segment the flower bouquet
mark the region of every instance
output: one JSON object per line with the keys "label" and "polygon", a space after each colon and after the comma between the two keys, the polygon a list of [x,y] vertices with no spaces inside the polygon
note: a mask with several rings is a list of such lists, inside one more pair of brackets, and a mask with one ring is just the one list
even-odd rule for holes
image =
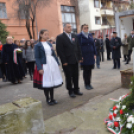
{"label": "flower bouquet", "polygon": [[15,64],[18,64],[17,59],[17,54],[23,53],[22,52],[22,50],[18,48],[16,48],[15,50],[14,48],[13,55],[13,60]]}
{"label": "flower bouquet", "polygon": [[118,100],[110,99],[114,101],[114,104],[112,108],[110,108],[108,118],[107,117],[104,121],[107,126],[107,129],[114,134],[134,134],[134,78],[133,76],[131,84],[131,88],[130,90],[131,92],[126,95],[120,96]]}

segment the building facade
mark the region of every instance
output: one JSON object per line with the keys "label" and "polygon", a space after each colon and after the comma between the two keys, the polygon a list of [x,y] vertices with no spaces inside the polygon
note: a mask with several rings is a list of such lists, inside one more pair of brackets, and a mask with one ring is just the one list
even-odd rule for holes
{"label": "building facade", "polygon": [[[50,3],[47,5],[45,5],[42,7],[37,8],[37,20],[35,25],[33,26],[35,27],[36,39],[38,38],[38,31],[39,33],[40,29],[45,28],[49,30],[49,33],[50,37],[55,37],[59,34],[63,32],[63,25],[65,22],[69,22],[71,23],[73,28],[73,32],[78,32],[80,31],[80,27],[78,13],[78,5],[77,0],[50,0]],[[29,39],[29,38],[26,27],[26,22],[24,18],[19,19],[17,15],[15,7],[16,5],[15,0],[0,0],[0,20],[4,23],[5,23],[7,27],[7,31],[9,31],[10,35],[11,35],[16,39],[23,39],[21,38]]]}
{"label": "building facade", "polygon": [[133,31],[134,27],[134,10],[127,10],[129,11],[120,12],[115,14],[115,20],[117,29],[116,27],[116,29],[118,33],[119,36],[123,39],[125,34],[129,35],[132,29]]}
{"label": "building facade", "polygon": [[129,4],[128,0],[78,0],[79,9],[80,15],[80,23],[81,25],[85,23],[88,24],[91,31],[97,30],[101,30],[111,28],[115,28],[115,23],[114,16],[116,11],[123,10],[121,9],[127,10]]}

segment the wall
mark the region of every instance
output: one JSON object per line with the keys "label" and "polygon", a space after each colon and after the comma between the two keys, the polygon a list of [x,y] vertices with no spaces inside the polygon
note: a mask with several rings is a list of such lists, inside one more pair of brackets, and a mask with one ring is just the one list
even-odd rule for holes
{"label": "wall", "polygon": [[26,34],[27,32],[25,26],[25,22],[24,20],[20,20],[20,22],[17,18],[17,13],[14,8],[16,8],[16,6],[14,0],[0,0],[0,2],[1,2],[5,3],[6,7],[7,15],[7,19],[0,19],[3,23],[7,25],[7,30],[9,31],[10,35],[14,36],[16,40],[17,39],[21,39],[24,38],[28,39],[29,38],[27,34]]}
{"label": "wall", "polygon": [[[51,4],[49,4],[40,10],[37,11],[37,18],[38,30],[43,29],[41,28],[45,28],[49,30],[50,37],[55,37],[59,34],[63,32],[62,18],[61,9],[61,5],[72,6],[76,6],[76,12],[78,13],[77,9],[78,3],[73,3],[72,1],[74,0],[51,0]],[[80,30],[80,28],[78,16],[76,14],[76,19],[78,33]]]}
{"label": "wall", "polygon": [[120,35],[121,39],[122,37],[123,39],[125,32],[128,36],[133,28],[133,24],[134,14],[134,10],[127,10],[129,11],[120,12],[116,13],[115,16],[116,30],[118,34],[119,37]]}
{"label": "wall", "polygon": [[[89,29],[92,30],[101,29],[101,23],[100,25],[96,25],[95,22],[95,16],[97,17],[101,17],[100,10],[100,8],[95,8],[94,5],[94,0],[87,0],[81,1],[83,0],[78,0],[79,7],[80,17],[80,25],[81,25],[85,23],[89,25]],[[101,3],[100,4],[101,6]]]}
{"label": "wall", "polygon": [[80,23],[80,25],[85,24],[85,23],[89,25],[89,28],[91,28],[91,22],[90,15],[89,4],[89,0],[83,0],[85,1],[79,0],[78,1],[79,13],[80,17],[79,15]]}
{"label": "wall", "polygon": [[[89,8],[90,12],[89,16],[90,16],[91,25],[90,29],[93,30],[101,29],[101,23],[100,25],[96,25],[95,22],[95,17],[100,17],[101,19],[100,8],[96,8],[94,6],[94,0],[89,0]],[[101,8],[101,0],[100,2],[100,6]]]}
{"label": "wall", "polygon": [[[90,31],[95,30],[105,29],[109,28],[109,25],[101,25],[102,23],[101,8],[101,0],[100,1],[100,6],[99,8],[95,8],[94,5],[94,0],[85,0],[81,1],[83,0],[78,0],[80,15],[80,25],[84,24],[85,23],[89,25],[89,30],[92,30]],[[95,24],[95,17],[100,17],[101,24],[99,25]],[[113,15],[112,17],[110,16],[106,17],[113,23]],[[109,2],[108,1],[108,6],[110,7],[112,6],[111,4],[113,3]]]}
{"label": "wall", "polygon": [[125,32],[128,36],[133,28],[133,22],[134,16],[132,16],[130,17],[120,18],[120,25],[121,23],[120,27],[121,35],[121,39],[122,37],[123,39]]}
{"label": "wall", "polygon": [[[44,5],[40,6],[37,10],[37,19],[38,31],[43,28],[45,28],[49,30],[50,37],[55,37],[59,34],[63,32],[62,20],[61,15],[61,5],[74,6],[78,7],[78,3],[73,3],[72,1],[74,0],[50,0],[50,3],[46,3],[46,5]],[[19,20],[17,19],[15,9],[13,9],[13,7],[17,8],[17,6],[14,1],[15,0],[0,0],[0,2],[2,2],[6,3],[6,6],[8,18],[6,19],[0,19],[4,23],[7,25],[7,30],[11,33],[9,34],[15,37],[15,39],[19,39],[19,40],[23,38],[28,39],[29,39],[25,25],[26,25],[25,20]],[[78,16],[76,16],[76,18],[78,33],[80,30],[80,28]],[[35,28],[35,33],[37,37],[36,27]],[[76,7],[76,13],[78,9]]]}

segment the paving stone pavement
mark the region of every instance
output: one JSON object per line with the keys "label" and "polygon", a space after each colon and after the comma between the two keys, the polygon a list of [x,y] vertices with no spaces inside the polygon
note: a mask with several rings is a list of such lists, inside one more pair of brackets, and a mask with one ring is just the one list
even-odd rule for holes
{"label": "paving stone pavement", "polygon": [[118,89],[107,95],[100,95],[91,99],[85,104],[82,106],[78,108],[75,108],[69,111],[51,118],[45,121],[45,134],[110,134],[106,128],[106,125],[104,124],[104,120],[107,116],[108,118],[109,109],[113,104],[113,102],[109,100],[109,98],[113,98],[118,99],[119,97],[120,96],[128,93],[130,91],[127,89]]}
{"label": "paving stone pavement", "polygon": [[[81,92],[85,93],[84,94],[83,96],[78,96],[74,99],[73,99],[69,97],[66,89],[65,88],[65,82],[63,86],[57,89],[55,89],[55,99],[59,102],[57,105],[53,106],[48,106],[45,101],[45,97],[43,91],[36,89],[33,88],[33,83],[34,82],[30,81],[29,75],[21,84],[12,85],[10,82],[6,82],[6,83],[0,81],[0,105],[6,103],[14,101],[12,100],[17,100],[24,97],[32,97],[38,100],[42,101],[43,111],[44,115],[44,119],[46,120],[54,116],[61,114],[70,110],[81,106],[86,103],[91,99],[97,96],[104,95],[106,95],[120,88],[121,86],[120,71],[128,68],[132,68],[132,63],[131,63],[128,65],[124,65],[121,58],[121,61],[122,65],[120,70],[117,69],[118,70],[112,70],[113,64],[113,63],[114,62],[110,61],[101,62],[101,69],[94,69],[93,72],[92,77],[93,75],[92,81],[92,85],[94,88],[93,90],[89,91],[85,89],[83,81],[82,72],[81,70],[80,73],[80,84],[79,82]],[[63,78],[64,80],[64,75],[62,72]]]}

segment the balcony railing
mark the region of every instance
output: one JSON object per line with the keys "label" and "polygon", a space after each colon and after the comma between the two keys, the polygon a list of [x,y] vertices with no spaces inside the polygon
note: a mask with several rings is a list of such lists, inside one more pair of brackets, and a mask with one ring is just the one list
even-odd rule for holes
{"label": "balcony railing", "polygon": [[101,9],[105,9],[112,10],[114,9],[111,7],[101,7]]}
{"label": "balcony railing", "polygon": [[114,11],[110,9],[105,8],[101,8],[101,15],[105,15],[114,16]]}
{"label": "balcony railing", "polygon": [[102,22],[102,26],[108,25],[108,23],[106,22]]}
{"label": "balcony railing", "polygon": [[109,21],[108,19],[109,23],[104,21],[104,23],[103,21],[101,25],[103,26],[106,26],[110,24],[112,26],[116,25],[115,24],[114,21]]}

